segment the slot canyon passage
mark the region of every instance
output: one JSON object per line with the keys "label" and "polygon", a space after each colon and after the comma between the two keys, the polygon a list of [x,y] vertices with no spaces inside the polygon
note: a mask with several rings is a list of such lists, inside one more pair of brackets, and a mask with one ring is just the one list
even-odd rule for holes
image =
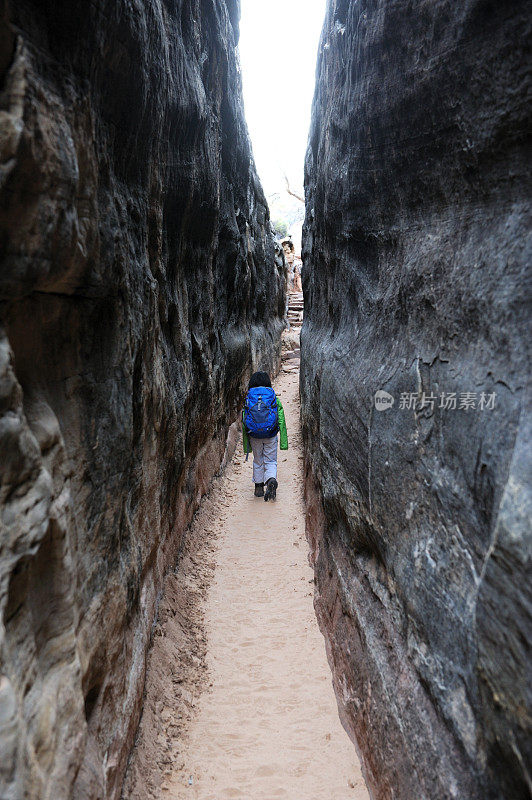
{"label": "slot canyon passage", "polygon": [[298,366],[283,371],[273,384],[285,410],[290,447],[280,455],[278,500],[272,513],[271,504],[253,496],[249,466],[239,442],[232,466],[216,484],[196,518],[187,540],[190,544],[177,569],[167,580],[154,647],[149,658],[144,712],[122,797],[137,800],[148,797],[205,800],[224,798],[324,798],[368,799],[356,753],[340,724],[324,647],[312,606],[313,574],[308,562],[303,516],[301,438],[299,433]]}
{"label": "slot canyon passage", "polygon": [[[530,345],[529,72],[530,13],[525,0],[328,0],[319,50],[305,178],[301,362],[281,359],[286,303],[286,263],[272,232],[267,204],[254,165],[243,110],[238,46],[240,2],[229,0],[0,0],[0,799],[5,800],[113,800],[150,797],[423,800],[523,800],[532,796],[530,643],[532,637],[529,349]],[[253,498],[250,471],[241,454],[238,421],[250,374],[269,369],[289,417],[289,451],[280,453],[278,498],[273,504]]]}

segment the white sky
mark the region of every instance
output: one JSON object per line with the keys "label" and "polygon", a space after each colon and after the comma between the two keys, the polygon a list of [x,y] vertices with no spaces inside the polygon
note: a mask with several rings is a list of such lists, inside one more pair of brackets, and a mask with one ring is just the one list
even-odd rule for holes
{"label": "white sky", "polygon": [[301,191],[303,184],[303,168],[310,121],[310,114],[313,95],[318,44],[325,13],[326,0],[241,0],[240,40],[239,45],[246,117],[257,167],[266,195],[285,190],[283,172],[287,175],[294,190]]}

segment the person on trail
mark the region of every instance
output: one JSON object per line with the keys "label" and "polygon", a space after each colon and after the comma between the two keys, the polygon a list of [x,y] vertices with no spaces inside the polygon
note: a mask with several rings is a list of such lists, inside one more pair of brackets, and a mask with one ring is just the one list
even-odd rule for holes
{"label": "person on trail", "polygon": [[264,497],[265,501],[276,499],[277,481],[277,434],[280,433],[280,450],[288,450],[287,431],[283,407],[272,388],[269,375],[265,372],[255,372],[251,377],[242,416],[243,445],[247,461],[251,447],[253,454],[253,481],[255,485],[254,493],[255,497]]}
{"label": "person on trail", "polygon": [[302,276],[301,278],[302,263],[301,259],[296,257],[294,263],[294,292],[302,293]]}
{"label": "person on trail", "polygon": [[282,241],[282,244],[289,272],[289,275],[287,287],[287,292],[302,292],[301,277],[301,268],[302,264],[301,259],[296,256],[293,242],[288,237]]}
{"label": "person on trail", "polygon": [[294,276],[295,278],[294,267],[294,260],[295,256],[293,242],[288,238],[282,240],[282,245],[285,257],[285,260],[287,268],[287,275],[286,292],[288,296],[293,290]]}

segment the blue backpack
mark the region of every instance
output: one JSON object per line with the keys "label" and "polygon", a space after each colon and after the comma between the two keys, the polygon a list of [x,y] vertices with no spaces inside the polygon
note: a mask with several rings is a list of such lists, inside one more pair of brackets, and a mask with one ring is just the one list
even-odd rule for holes
{"label": "blue backpack", "polygon": [[249,435],[254,438],[269,438],[275,436],[279,430],[277,404],[275,392],[271,387],[255,387],[249,389],[244,406],[244,424]]}

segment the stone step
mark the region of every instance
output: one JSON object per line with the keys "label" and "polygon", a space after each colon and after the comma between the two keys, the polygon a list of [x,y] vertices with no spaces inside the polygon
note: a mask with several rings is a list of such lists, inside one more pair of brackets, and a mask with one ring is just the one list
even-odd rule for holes
{"label": "stone step", "polygon": [[300,357],[300,348],[284,352],[281,357],[281,358],[283,362],[295,359],[299,359]]}

